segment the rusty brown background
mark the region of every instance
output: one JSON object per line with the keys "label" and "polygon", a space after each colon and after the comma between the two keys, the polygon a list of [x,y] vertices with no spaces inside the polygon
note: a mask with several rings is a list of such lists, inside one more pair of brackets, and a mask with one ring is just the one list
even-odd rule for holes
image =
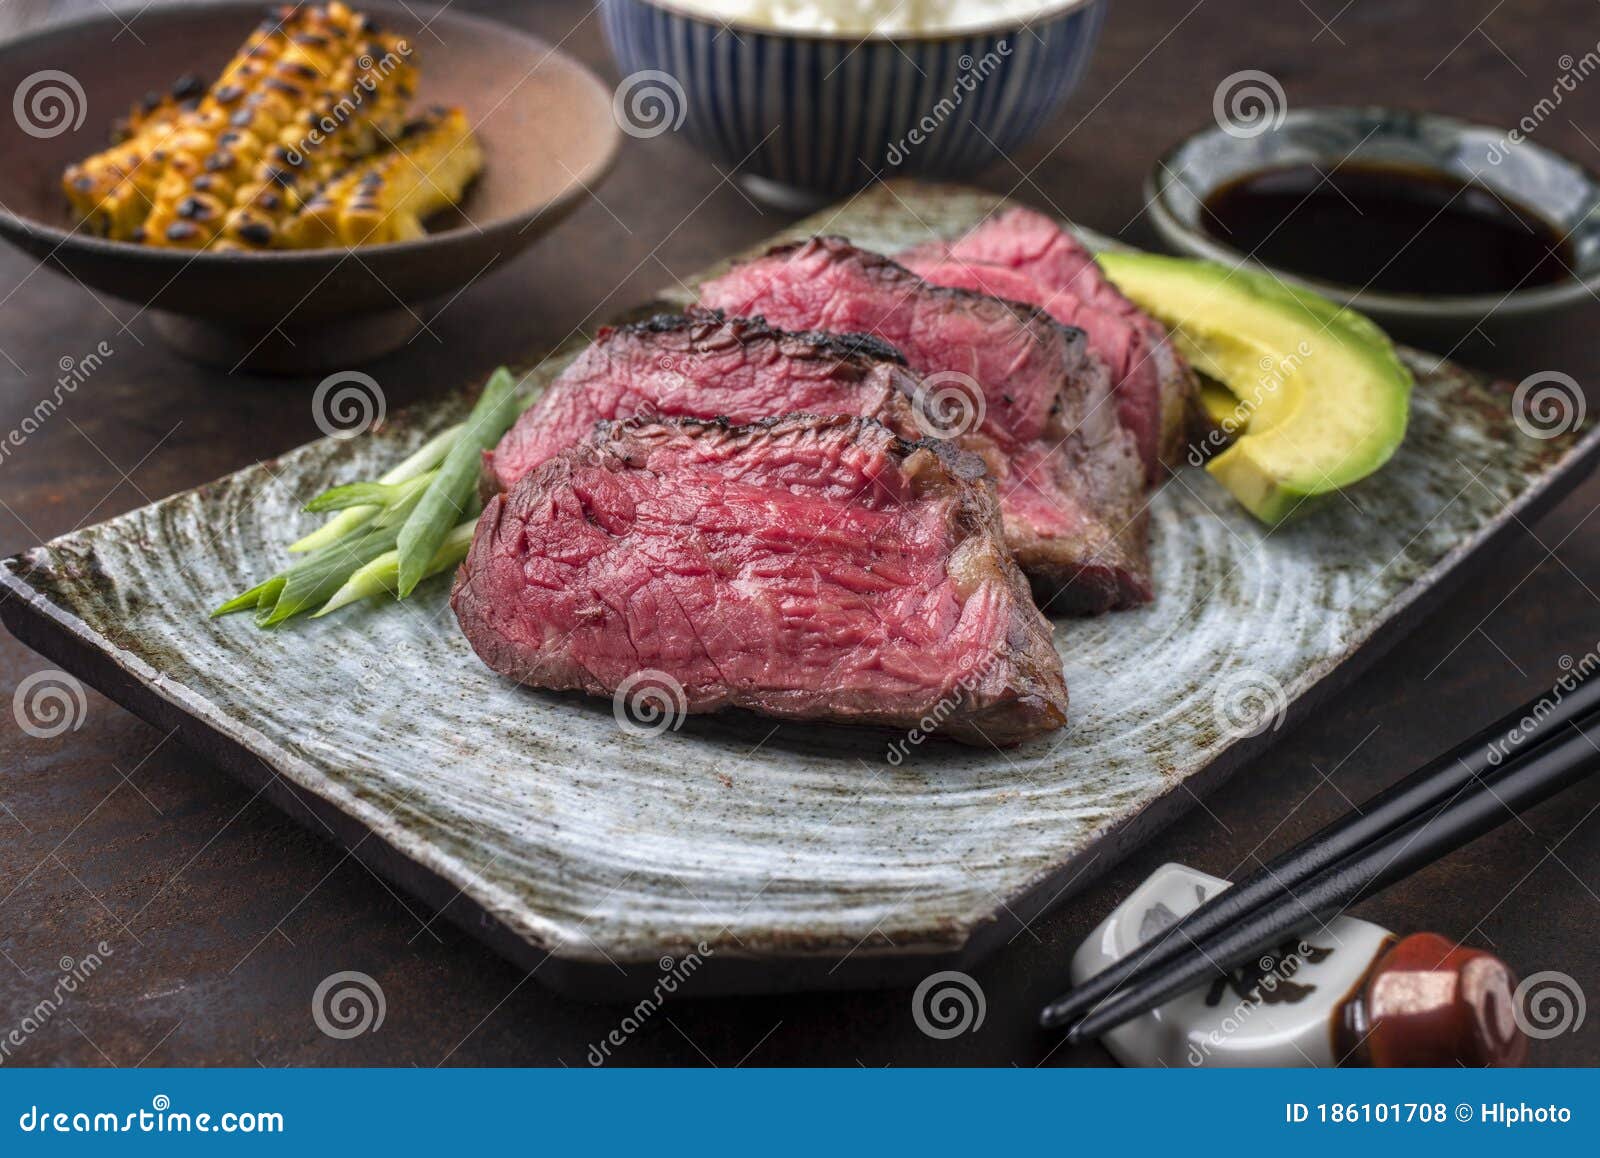
{"label": "rusty brown background", "polygon": [[[31,739],[0,713],[0,1033],[49,993],[61,957],[79,959],[103,939],[115,950],[99,973],[5,1064],[584,1064],[588,1048],[617,1025],[622,1010],[562,1001],[467,938],[150,728],[91,693],[83,726],[59,740]],[[1557,678],[1561,663],[1600,646],[1600,483],[1589,482],[1492,560],[1392,655],[1161,838],[1054,914],[1016,931],[1010,946],[976,974],[989,1000],[983,1028],[949,1041],[931,1041],[914,1026],[908,991],[675,1003],[612,1053],[618,1064],[1104,1064],[1100,1049],[1066,1050],[1032,1028],[1035,1009],[1062,987],[1069,952],[1126,890],[1157,864],[1176,859],[1219,874],[1280,849]],[[1042,138],[982,182],[1136,243],[1154,244],[1137,190],[1151,159],[1208,117],[1216,83],[1238,69],[1264,69],[1282,81],[1292,105],[1377,101],[1511,125],[1552,89],[1567,54],[1580,57],[1600,42],[1600,9],[1592,0],[1310,1],[1268,6],[1241,0],[1114,0],[1102,44],[1085,84]],[[0,259],[0,431],[14,429],[51,387],[58,359],[109,341],[116,353],[25,446],[0,460],[0,553],[7,554],[315,438],[308,386],[194,369],[163,350],[133,307],[102,299],[8,251]],[[714,169],[672,136],[628,143],[614,177],[553,237],[444,307],[408,350],[368,367],[396,408],[641,300],[662,283],[771,232],[785,219],[753,207]],[[1509,825],[1358,910],[1398,930],[1433,929],[1494,949],[1524,973],[1559,969],[1600,997],[1600,785],[1587,785]],[[1575,315],[1454,356],[1515,379],[1541,369],[1600,380],[1594,302]],[[345,1042],[324,1036],[311,1019],[311,993],[326,975],[349,968],[378,978],[388,1006],[382,1029]],[[545,37],[616,79],[589,3],[471,3]],[[1534,139],[1600,167],[1600,82],[1592,78],[1539,126]],[[1593,1064],[1600,1056],[1600,1013],[1576,1031],[1534,1045],[1537,1064]],[[8,639],[0,641],[0,698],[48,664]],[[6,25],[54,16],[55,6],[33,2],[7,9]]]}

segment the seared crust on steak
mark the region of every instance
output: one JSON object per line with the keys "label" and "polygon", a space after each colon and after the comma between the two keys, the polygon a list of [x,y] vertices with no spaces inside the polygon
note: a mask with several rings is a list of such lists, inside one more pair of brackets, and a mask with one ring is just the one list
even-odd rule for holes
{"label": "seared crust on steak", "polygon": [[977,383],[977,395],[966,409],[975,423],[956,434],[961,445],[982,455],[995,478],[1008,542],[1041,598],[1054,611],[1092,613],[1147,603],[1153,594],[1148,558],[1144,468],[1134,436],[1121,425],[1106,368],[1090,353],[1083,331],[1061,324],[1038,307],[928,282],[887,257],[857,248],[839,237],[821,237],[775,247],[702,286],[702,303],[734,313],[761,314],[779,326],[874,334],[896,347],[929,384]]}
{"label": "seared crust on steak", "polygon": [[1134,433],[1152,479],[1181,462],[1188,418],[1198,385],[1193,371],[1172,346],[1164,327],[1123,295],[1103,274],[1092,253],[1055,219],[1019,205],[994,214],[956,240],[930,242],[898,254],[900,261],[931,282],[986,292],[1043,307],[1061,322],[1084,329],[1091,348],[1112,371],[1121,421]]}
{"label": "seared crust on steak", "polygon": [[769,325],[764,317],[755,317],[730,319],[721,311],[692,306],[680,314],[657,314],[647,319],[617,327],[602,327],[596,341],[605,341],[612,333],[631,336],[650,334],[696,334],[718,324],[730,324],[743,341],[756,341],[766,338],[781,342],[797,342],[803,344],[802,356],[831,355],[841,360],[887,361],[905,366],[905,357],[891,345],[869,334],[779,330]]}
{"label": "seared crust on steak", "polygon": [[739,423],[795,412],[875,417],[902,434],[916,436],[910,408],[917,381],[896,349],[868,335],[781,331],[759,318],[728,318],[719,312],[694,309],[684,315],[660,315],[633,325],[605,329],[549,386],[542,397],[523,414],[494,451],[484,454],[483,498],[508,487],[552,455],[591,436],[597,422],[639,416],[729,418]]}

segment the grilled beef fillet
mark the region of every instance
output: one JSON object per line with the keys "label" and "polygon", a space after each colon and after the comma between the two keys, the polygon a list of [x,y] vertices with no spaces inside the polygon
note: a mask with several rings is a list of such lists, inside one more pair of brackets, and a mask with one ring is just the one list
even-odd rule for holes
{"label": "grilled beef fillet", "polygon": [[695,310],[685,316],[663,315],[641,323],[602,330],[594,342],[574,360],[485,457],[484,496],[507,488],[553,455],[591,436],[597,422],[639,416],[724,418],[740,423],[796,412],[878,418],[904,437],[919,437],[911,416],[911,398],[918,382],[895,349],[867,336],[782,332],[757,319],[725,319],[719,312]]}
{"label": "grilled beef fillet", "polygon": [[1016,207],[994,215],[954,242],[933,242],[905,251],[896,258],[926,280],[1037,305],[1062,322],[1085,330],[1091,350],[1109,367],[1115,385],[1119,420],[1135,435],[1150,479],[1159,477],[1162,466],[1178,466],[1184,446],[1187,415],[1197,387],[1193,372],[1171,345],[1164,327],[1121,294],[1106,278],[1090,252],[1056,221],[1031,209]]}
{"label": "grilled beef fillet", "polygon": [[[702,286],[702,304],[734,314],[761,314],[777,326],[874,334],[899,350],[926,381],[918,403],[958,431],[977,421],[959,437],[961,445],[982,455],[996,480],[1007,540],[1046,610],[1092,613],[1141,604],[1152,598],[1143,497],[1145,472],[1132,436],[1120,426],[1105,369],[1088,351],[1082,331],[1060,325],[1041,310],[979,293],[931,285],[889,259],[828,237],[778,247]],[[965,382],[977,382],[978,398],[946,394],[966,389]]]}
{"label": "grilled beef fillet", "polygon": [[1063,725],[1068,697],[1050,625],[1029,600],[1027,586],[1003,542],[993,491],[981,461],[942,442],[906,442],[872,419],[794,415],[743,426],[685,418],[602,423],[592,438],[551,458],[487,506],[455,586],[452,604],[467,639],[491,669],[528,686],[619,697],[652,685],[689,713],[741,707],[780,717],[932,729],[966,743],[1012,745]]}

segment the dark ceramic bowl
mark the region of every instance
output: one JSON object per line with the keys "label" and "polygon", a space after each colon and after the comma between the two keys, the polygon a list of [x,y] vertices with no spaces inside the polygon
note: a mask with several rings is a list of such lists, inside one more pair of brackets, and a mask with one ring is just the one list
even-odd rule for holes
{"label": "dark ceramic bowl", "polygon": [[487,163],[462,204],[423,239],[364,247],[254,253],[193,253],[104,240],[78,233],[58,182],[64,165],[104,147],[110,123],[146,92],[166,89],[185,71],[213,77],[268,9],[263,2],[231,2],[152,9],[137,17],[138,38],[118,34],[123,22],[110,14],[38,33],[0,47],[0,93],[55,86],[66,114],[54,121],[0,118],[0,235],[93,290],[151,308],[156,329],[183,352],[204,361],[268,372],[306,371],[351,365],[395,348],[413,335],[418,325],[414,305],[455,291],[551,229],[607,173],[620,142],[608,91],[588,70],[536,38],[481,18],[428,7],[360,3],[359,8],[409,39],[422,66],[417,102],[460,104],[473,120]]}
{"label": "dark ceramic bowl", "polygon": [[[1394,332],[1419,341],[1457,338],[1476,330],[1490,335],[1505,325],[1552,314],[1593,301],[1600,288],[1600,176],[1564,156],[1509,131],[1428,113],[1392,109],[1328,107],[1288,110],[1270,131],[1242,133],[1213,125],[1185,139],[1159,160],[1145,183],[1145,199],[1158,232],[1174,248],[1191,256],[1270,269],[1278,277],[1359,309]],[[1480,184],[1539,215],[1571,242],[1575,262],[1570,280],[1497,294],[1434,296],[1395,293],[1330,282],[1263,265],[1213,237],[1202,225],[1203,203],[1221,186],[1260,169],[1304,163],[1332,166],[1347,160],[1383,163],[1436,172]]]}
{"label": "dark ceramic bowl", "polygon": [[754,192],[789,209],[814,207],[864,187],[880,176],[913,175],[953,178],[969,175],[1009,155],[1036,133],[1073,90],[1087,67],[1104,20],[1105,0],[1041,0],[1036,15],[951,32],[850,35],[780,30],[697,14],[666,0],[603,0],[605,28],[624,81],[618,91],[618,115],[624,131],[644,137],[679,128],[695,145],[741,173]]}

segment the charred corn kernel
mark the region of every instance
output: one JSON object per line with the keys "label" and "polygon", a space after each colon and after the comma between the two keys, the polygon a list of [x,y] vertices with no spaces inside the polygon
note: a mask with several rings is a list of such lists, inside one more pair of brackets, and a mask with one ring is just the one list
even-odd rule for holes
{"label": "charred corn kernel", "polygon": [[423,219],[460,201],[466,187],[483,167],[482,151],[463,109],[434,107],[404,127],[392,147],[347,170],[317,192],[291,222],[286,232],[287,243],[296,247],[375,244],[412,239],[424,235]]}
{"label": "charred corn kernel", "polygon": [[113,146],[65,169],[61,185],[83,229],[91,234],[118,240],[130,240],[148,212],[168,154],[170,140],[182,118],[193,111],[205,89],[200,79],[186,75],[165,95],[152,93],[113,128]]}
{"label": "charred corn kernel", "polygon": [[[185,77],[175,88],[170,101],[160,100],[137,107],[113,134],[122,138],[108,150],[68,168],[63,176],[63,189],[86,231],[117,240],[148,240],[143,226],[153,208],[158,190],[176,154],[185,148],[195,148],[217,131],[219,118],[200,113],[204,91],[195,78]],[[212,87],[241,83],[261,71],[264,61],[281,51],[289,36],[280,21],[268,20],[257,27]]]}
{"label": "charred corn kernel", "polygon": [[193,73],[186,73],[175,82],[167,93],[150,92],[133,105],[126,117],[114,122],[112,129],[113,144],[122,144],[159,125],[173,123],[181,113],[195,108],[206,89],[204,81]]}
{"label": "charred corn kernel", "polygon": [[372,21],[338,2],[284,9],[260,28],[172,139],[169,158],[143,231],[143,239],[155,245],[197,249],[210,245],[255,249],[282,244],[283,227],[313,191],[352,162],[372,152],[402,126],[417,74],[410,47],[403,39],[380,32]]}

